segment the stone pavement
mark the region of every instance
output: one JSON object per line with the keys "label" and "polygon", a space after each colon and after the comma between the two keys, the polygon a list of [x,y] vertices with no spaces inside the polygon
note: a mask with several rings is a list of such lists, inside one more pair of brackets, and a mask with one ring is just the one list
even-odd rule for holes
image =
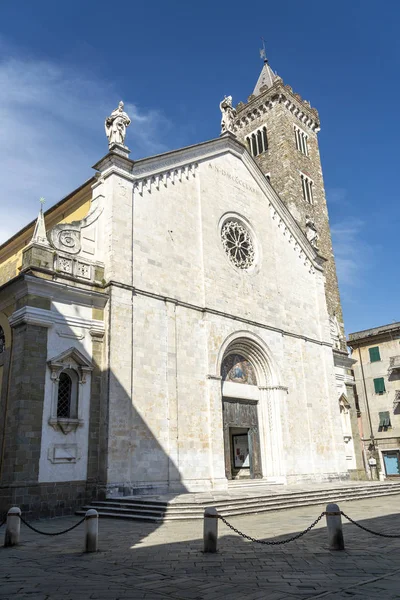
{"label": "stone pavement", "polygon": [[[387,539],[371,535],[344,521],[346,552],[329,552],[326,547],[326,528],[324,517],[313,530],[298,540],[282,546],[265,546],[244,541],[219,521],[219,553],[202,554],[202,521],[184,521],[155,524],[106,519],[100,519],[100,551],[95,554],[82,554],[83,525],[64,535],[53,537],[41,536],[21,525],[21,545],[13,548],[0,548],[0,600],[63,600],[74,599],[115,600],[119,599],[180,600],[286,600],[318,598],[337,600],[342,598],[392,600],[400,597],[400,539]],[[249,535],[271,540],[279,540],[303,530],[324,510],[324,506],[313,506],[248,516],[232,517],[230,521]],[[343,503],[340,508],[367,527],[385,533],[400,533],[399,496]],[[61,531],[77,521],[77,516],[35,522],[34,526],[47,531]]]}

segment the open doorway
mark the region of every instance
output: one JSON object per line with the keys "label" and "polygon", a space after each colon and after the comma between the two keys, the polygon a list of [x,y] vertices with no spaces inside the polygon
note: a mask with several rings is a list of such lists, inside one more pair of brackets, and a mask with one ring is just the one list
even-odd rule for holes
{"label": "open doorway", "polygon": [[232,472],[232,478],[235,479],[248,478],[252,477],[252,464],[250,448],[249,428],[244,428],[232,427],[230,430],[230,444],[232,460],[231,464]]}

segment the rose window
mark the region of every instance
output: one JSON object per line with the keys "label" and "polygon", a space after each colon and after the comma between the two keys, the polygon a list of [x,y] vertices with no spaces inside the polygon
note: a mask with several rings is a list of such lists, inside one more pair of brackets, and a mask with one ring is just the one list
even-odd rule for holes
{"label": "rose window", "polygon": [[229,220],[222,226],[221,234],[222,242],[226,253],[233,264],[240,269],[248,269],[253,265],[255,258],[255,251],[252,239],[250,234],[246,227],[237,221]]}

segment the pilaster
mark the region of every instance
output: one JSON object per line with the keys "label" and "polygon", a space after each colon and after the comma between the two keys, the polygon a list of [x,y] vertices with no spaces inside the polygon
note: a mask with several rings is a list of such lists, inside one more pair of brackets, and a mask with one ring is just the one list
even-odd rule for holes
{"label": "pilaster", "polygon": [[[226,458],[224,448],[224,435],[229,435],[229,430],[224,430],[223,418],[222,391],[222,377],[215,375],[208,375],[208,382],[209,413],[210,425],[210,459],[211,475],[214,489],[227,489],[227,473],[231,474],[231,469],[226,468],[225,463]],[[229,446],[229,438],[228,440],[228,448]]]}
{"label": "pilaster", "polygon": [[2,483],[26,483],[38,481],[40,451],[41,447],[43,409],[46,366],[47,344],[47,325],[42,325],[23,322],[18,322],[13,327],[13,343],[10,360],[10,375],[12,383],[8,390],[7,409],[5,418],[6,424],[6,429],[2,470]]}

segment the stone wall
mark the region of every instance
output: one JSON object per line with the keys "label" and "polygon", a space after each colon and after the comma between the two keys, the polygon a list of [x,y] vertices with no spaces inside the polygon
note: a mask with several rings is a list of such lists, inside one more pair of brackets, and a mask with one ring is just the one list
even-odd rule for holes
{"label": "stone wall", "polygon": [[41,517],[54,517],[72,514],[78,509],[82,507],[92,496],[91,489],[87,485],[86,481],[78,482],[37,483],[37,482],[0,485],[0,513],[3,514],[12,506],[18,506],[21,510],[25,519],[35,519]]}

